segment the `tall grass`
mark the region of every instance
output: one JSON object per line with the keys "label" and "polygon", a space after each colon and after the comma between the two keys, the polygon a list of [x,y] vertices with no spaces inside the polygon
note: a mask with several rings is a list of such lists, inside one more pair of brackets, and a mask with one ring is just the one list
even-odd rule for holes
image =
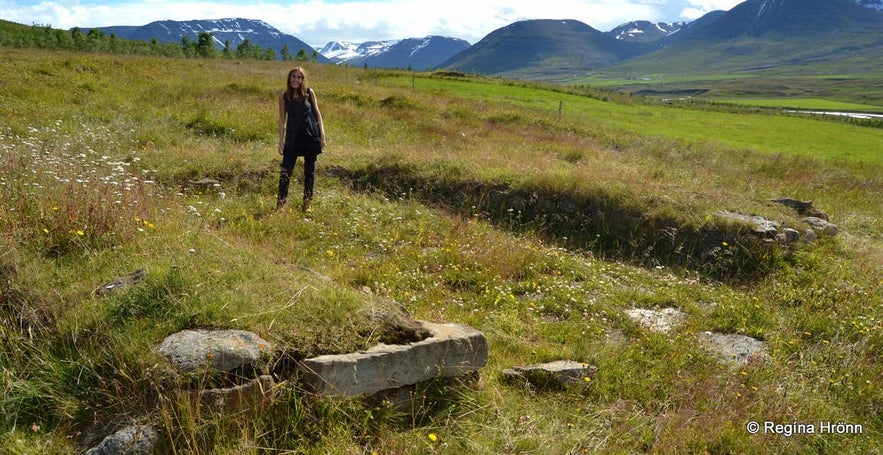
{"label": "tall grass", "polygon": [[[562,91],[470,80],[409,79],[404,73],[308,65],[327,123],[330,144],[321,158],[315,213],[273,212],[278,160],[275,143],[276,100],[288,67],[276,62],[201,61],[2,50],[0,119],[0,341],[0,444],[11,453],[72,453],[91,446],[120,425],[151,418],[159,424],[162,450],[169,453],[583,453],[597,452],[870,453],[881,440],[881,314],[880,161],[873,153],[880,129],[741,112],[711,113],[659,106],[614,95],[568,96],[561,117],[555,110]],[[200,408],[179,387],[212,387],[212,378],[185,378],[167,367],[153,349],[165,336],[185,328],[223,327],[252,330],[274,343],[279,360],[366,349],[382,337],[372,314],[402,308],[422,319],[470,324],[487,334],[492,352],[479,384],[424,383],[412,409],[398,409],[381,400],[319,399],[298,388],[283,369],[277,369],[277,396],[271,403],[225,414]],[[800,228],[798,215],[768,200],[784,196],[811,199],[841,227],[842,235],[784,249],[746,249],[728,254],[751,236],[712,215],[722,209],[762,214]],[[546,393],[505,383],[499,374],[504,367],[570,358],[600,367],[591,382]],[[696,339],[704,331],[739,333],[766,341],[770,363],[732,367],[721,365]],[[751,435],[743,428],[751,420],[785,423],[847,422],[863,425],[863,434]],[[668,334],[648,333],[625,316],[624,309],[677,307],[687,315],[685,323]],[[852,144],[854,154],[837,158],[806,152],[796,142],[824,131],[826,144]],[[145,281],[106,296],[93,292],[100,285],[138,269],[146,270]],[[784,146],[761,134],[738,136],[727,124],[760,125],[767,131],[793,129]],[[705,239],[678,260],[662,246],[672,237]],[[705,121],[705,131],[682,123],[689,119]],[[603,214],[604,222],[574,214]],[[759,263],[754,253],[771,255]]]}

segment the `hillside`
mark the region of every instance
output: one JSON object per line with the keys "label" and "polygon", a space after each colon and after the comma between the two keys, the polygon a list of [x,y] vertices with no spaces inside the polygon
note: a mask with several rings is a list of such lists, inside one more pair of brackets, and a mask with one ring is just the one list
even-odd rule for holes
{"label": "hillside", "polygon": [[[750,0],[740,4],[725,14],[716,14],[713,18],[674,36],[678,41],[667,44],[666,48],[630,61],[620,68],[632,71],[694,73],[716,73],[770,71],[788,71],[794,74],[810,72],[826,72],[846,70],[851,73],[872,73],[880,70],[880,49],[883,42],[883,14],[861,7],[851,0],[790,0],[778,1]],[[865,61],[856,67],[853,62]]]}
{"label": "hillside", "polygon": [[647,50],[645,45],[619,40],[576,20],[530,20],[515,23],[494,31],[465,51],[442,63],[439,67],[471,73],[508,76],[528,79],[556,75],[570,75],[583,72],[587,68],[607,66],[634,56]]}
{"label": "hillside", "polygon": [[[500,79],[304,64],[322,107],[330,143],[320,158],[314,212],[274,211],[278,169],[275,105],[289,62],[167,58],[0,48],[0,340],[0,446],[11,453],[80,454],[120,428],[137,422],[156,424],[161,453],[706,453],[874,453],[883,437],[881,376],[883,272],[881,129],[871,124],[730,107],[670,105],[599,90],[572,89]],[[322,398],[311,393],[285,368],[311,356],[364,350],[395,334],[385,315],[406,313],[420,320],[466,324],[488,337],[489,362],[473,380],[422,383],[395,396]],[[182,329],[252,330],[273,345],[263,371],[238,371],[230,377],[175,371],[155,349],[162,340]],[[598,369],[567,385],[532,385],[507,379],[506,368],[569,359]],[[252,379],[255,374],[273,377],[268,400],[215,407],[216,390],[232,380]],[[771,200],[783,196],[810,203],[840,229],[811,235],[804,212]],[[719,355],[706,332],[752,342],[752,357]],[[731,211],[774,219],[783,238],[760,238],[753,224],[721,215]],[[750,422],[770,422],[774,428],[753,435]],[[103,284],[141,275],[113,292]],[[663,325],[641,315],[675,315]],[[849,430],[821,433],[823,421]]]}
{"label": "hillside", "polygon": [[[529,21],[513,24],[493,32],[471,48],[442,65],[459,71],[555,81],[607,80],[664,74],[704,76],[732,74],[803,75],[823,75],[848,74],[878,77],[883,45],[883,13],[862,6],[851,0],[772,1],[748,0],[727,11],[714,11],[691,23],[668,28],[640,21],[624,24],[606,35],[574,21]],[[629,30],[637,31],[631,36],[627,35]]]}

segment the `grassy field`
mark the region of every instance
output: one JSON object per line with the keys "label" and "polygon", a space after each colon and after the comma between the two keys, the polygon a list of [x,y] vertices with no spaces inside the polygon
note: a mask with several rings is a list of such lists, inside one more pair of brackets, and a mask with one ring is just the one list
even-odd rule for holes
{"label": "grassy field", "polygon": [[[873,453],[883,439],[883,322],[882,129],[848,123],[688,105],[666,105],[612,92],[568,90],[485,79],[307,65],[327,123],[329,146],[320,157],[315,213],[275,212],[277,99],[290,64],[264,61],[189,60],[0,49],[0,390],[0,447],[10,454],[78,453],[93,445],[117,426],[149,417],[160,424],[162,451],[169,453],[747,453]],[[480,388],[426,385],[432,391],[419,411],[405,413],[357,399],[318,399],[281,380],[274,405],[260,413],[209,414],[192,411],[173,391],[186,380],[164,366],[154,347],[166,336],[184,328],[219,327],[252,330],[289,355],[304,356],[360,350],[379,340],[372,311],[402,306],[419,319],[467,324],[484,332],[491,345]],[[799,215],[769,200],[780,196],[811,200],[841,228],[839,236],[786,248],[761,246],[745,228],[714,216],[720,209],[759,214],[803,230]],[[594,380],[558,391],[540,391],[504,383],[504,368],[562,359],[579,360],[599,367]],[[766,342],[770,362],[737,367],[722,364],[696,340],[705,331],[745,334]],[[749,421],[814,424],[825,422],[861,425],[861,434],[749,434]],[[647,332],[623,314],[630,308],[671,308],[686,312],[686,322],[668,334]],[[147,270],[145,282],[107,297],[95,294],[95,287],[138,269]],[[518,210],[494,203],[498,193],[531,201]]]}
{"label": "grassy field", "polygon": [[[807,75],[779,74],[681,74],[677,73],[653,74],[635,73],[627,77],[622,74],[600,72],[574,79],[567,83],[588,85],[658,98],[670,98],[689,97],[700,100],[750,101],[752,105],[820,110],[835,109],[845,109],[869,112],[883,112],[883,76],[877,71],[859,74],[841,74],[815,75],[811,72]],[[759,100],[776,100],[772,102],[765,101],[761,104],[753,104]]]}

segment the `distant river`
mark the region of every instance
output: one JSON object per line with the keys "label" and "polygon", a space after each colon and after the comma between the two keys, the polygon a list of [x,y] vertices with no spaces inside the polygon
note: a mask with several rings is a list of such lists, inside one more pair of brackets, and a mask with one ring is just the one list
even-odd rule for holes
{"label": "distant river", "polygon": [[829,115],[847,117],[859,119],[878,119],[883,120],[883,114],[876,114],[856,112],[842,112],[820,111],[790,110],[786,112],[793,113],[797,113],[819,115]]}

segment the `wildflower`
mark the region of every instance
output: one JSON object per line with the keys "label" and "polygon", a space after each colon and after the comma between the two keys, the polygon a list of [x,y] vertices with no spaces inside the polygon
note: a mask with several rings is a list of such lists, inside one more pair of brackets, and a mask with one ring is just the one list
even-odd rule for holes
{"label": "wildflower", "polygon": [[49,234],[49,230],[47,228],[43,228],[43,232],[46,234]]}
{"label": "wildflower", "polygon": [[437,442],[438,438],[438,436],[434,433],[429,433],[428,436],[429,440],[433,442]]}
{"label": "wildflower", "polygon": [[85,235],[84,231],[80,230],[77,230],[76,233],[78,236],[83,236]]}
{"label": "wildflower", "polygon": [[586,376],[583,378],[584,382],[588,383],[592,381],[591,377],[587,376]]}
{"label": "wildflower", "polygon": [[724,241],[723,243],[722,241],[722,246],[727,247],[729,246],[728,242]]}

